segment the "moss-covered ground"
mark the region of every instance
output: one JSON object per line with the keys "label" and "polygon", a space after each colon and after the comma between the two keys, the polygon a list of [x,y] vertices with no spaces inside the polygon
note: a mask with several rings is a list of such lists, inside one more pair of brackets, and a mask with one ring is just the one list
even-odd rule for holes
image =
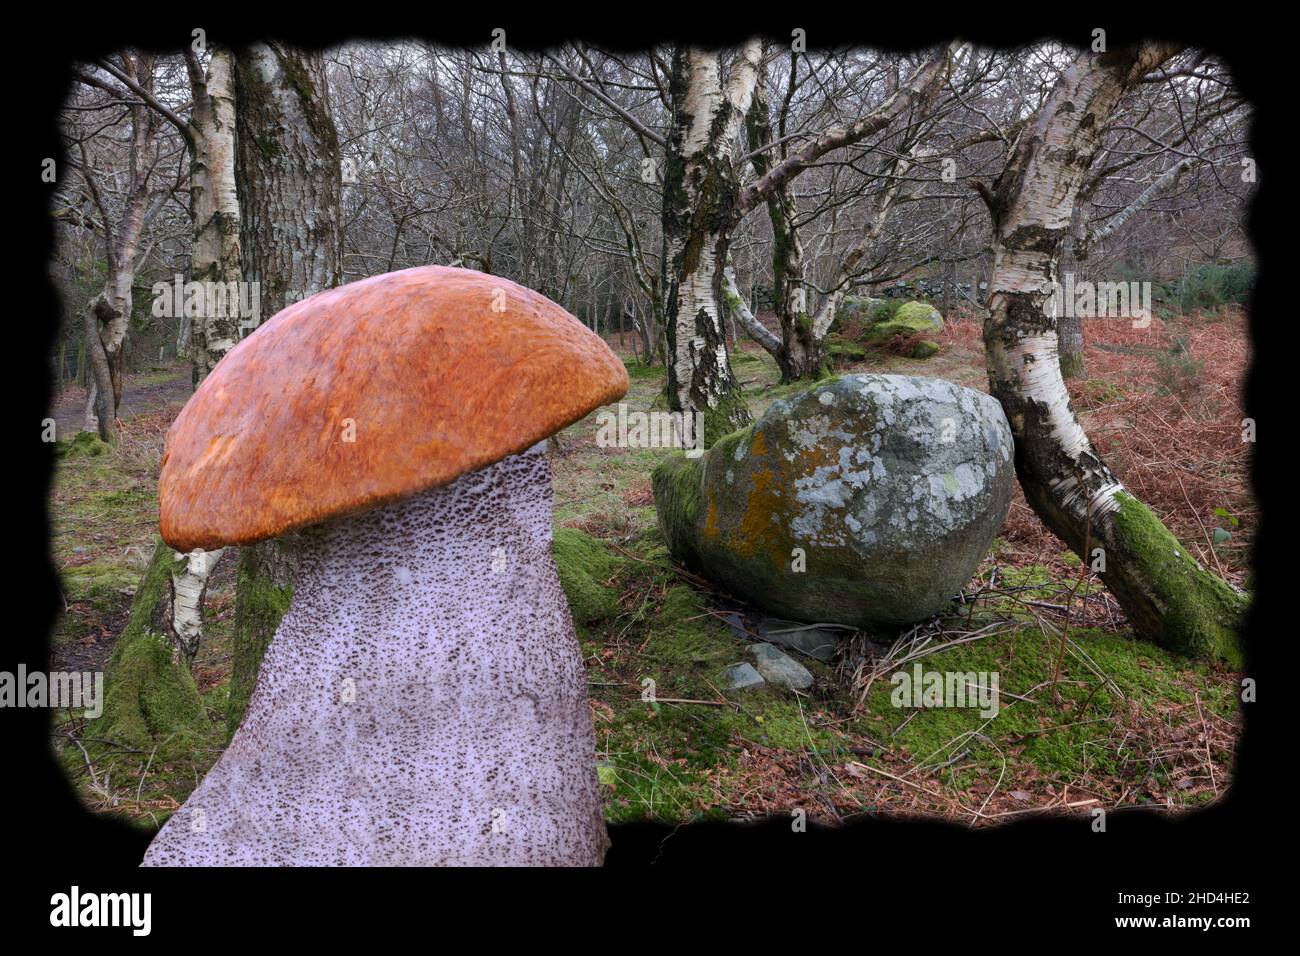
{"label": "moss-covered ground", "polygon": [[[972,599],[879,659],[881,635],[859,635],[836,666],[800,658],[816,678],[809,692],[726,690],[721,671],[746,659],[744,631],[757,621],[749,610],[674,567],[657,527],[649,474],[667,450],[598,447],[595,413],[563,432],[553,454],[557,564],[572,607],[588,675],[600,777],[609,821],[745,819],[802,808],[822,823],[877,812],[928,813],[982,825],[1040,810],[1085,814],[1093,806],[1190,809],[1210,802],[1229,788],[1239,719],[1239,675],[1133,640],[1115,604],[1095,581],[1082,583],[1080,562],[1042,529],[1021,501],[968,591]],[[71,450],[60,457],[52,495],[53,555],[68,605],[55,630],[51,669],[103,669],[123,628],[156,534],[156,476],[162,435],[180,403],[174,400],[128,419],[118,448]],[[63,714],[55,727],[54,750],[88,806],[154,827],[183,802],[225,746],[238,554],[230,548],[211,580],[205,612],[205,637],[192,673],[208,721],[202,732],[145,746],[101,737],[95,721]],[[971,709],[894,706],[891,674],[917,663],[927,670],[998,674],[1002,707],[992,720]],[[838,363],[837,370],[934,375],[984,388],[977,338],[950,322],[937,355],[925,361],[875,351]],[[734,354],[734,370],[755,418],[774,400],[807,386],[781,385],[775,361],[748,342]],[[649,411],[663,391],[663,369],[632,364],[627,405]]]}

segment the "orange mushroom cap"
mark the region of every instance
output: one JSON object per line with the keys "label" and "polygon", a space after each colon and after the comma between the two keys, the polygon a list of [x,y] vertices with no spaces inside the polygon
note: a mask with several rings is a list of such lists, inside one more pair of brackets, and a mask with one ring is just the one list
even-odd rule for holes
{"label": "orange mushroom cap", "polygon": [[520,452],[627,392],[627,369],[605,342],[557,304],[514,282],[470,270],[429,265],[376,276],[312,296],[281,311],[232,349],[201,384],[168,431],[159,483],[160,525],[163,540],[179,551],[250,543],[420,492]]}

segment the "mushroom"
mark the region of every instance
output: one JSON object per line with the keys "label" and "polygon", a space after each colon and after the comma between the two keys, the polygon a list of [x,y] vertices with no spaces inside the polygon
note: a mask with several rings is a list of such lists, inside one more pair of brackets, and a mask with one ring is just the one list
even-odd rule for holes
{"label": "mushroom", "polygon": [[599,865],[609,844],[602,818],[586,680],[570,612],[550,553],[553,502],[545,439],[628,389],[626,368],[601,339],[551,300],[509,281],[462,268],[420,267],[373,277],[310,297],[285,309],[231,350],[193,395],[168,432],[159,485],[161,536],[180,552],[246,544],[292,532],[297,564],[292,600],[267,651],[244,720],[220,760],[149,845],[144,865]]}

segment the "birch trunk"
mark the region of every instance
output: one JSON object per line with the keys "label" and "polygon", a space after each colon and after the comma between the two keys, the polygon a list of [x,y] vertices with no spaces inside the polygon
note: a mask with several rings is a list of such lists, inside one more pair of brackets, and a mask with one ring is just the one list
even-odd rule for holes
{"label": "birch trunk", "polygon": [[[235,290],[242,277],[239,255],[239,205],[234,185],[235,127],[232,57],[229,50],[213,48],[206,76],[196,57],[187,57],[193,98],[193,111],[186,135],[190,156],[191,213],[193,225],[191,281],[219,284]],[[199,548],[187,554],[171,551],[171,636],[188,663],[192,663],[202,639],[202,611],[209,579],[225,549],[206,552]],[[190,340],[192,383],[195,389],[240,338],[239,296],[227,297],[223,308],[205,294],[201,314],[194,318]],[[167,547],[159,540],[157,548]]]}
{"label": "birch trunk", "polygon": [[731,147],[750,102],[757,77],[760,43],[754,39],[743,46],[725,90],[722,86],[718,53],[679,47],[674,52],[671,83],[673,123],[667,150],[663,206],[663,225],[668,254],[665,324],[668,356],[668,396],[672,410],[703,413],[705,445],[752,421],[729,362],[722,319],[723,273],[733,226],[738,183],[730,161]]}
{"label": "birch trunk", "polygon": [[[191,260],[191,280],[228,285],[242,281],[240,253],[240,210],[235,181],[235,108],[231,52],[220,48],[213,48],[206,78],[196,65],[190,67],[195,104],[191,153],[191,200],[194,233]],[[192,383],[197,386],[241,337],[238,308],[217,309],[205,300],[205,309],[191,332]]]}
{"label": "birch trunk", "polygon": [[[187,55],[186,61],[194,104],[188,122],[169,111],[162,113],[184,135],[190,158],[190,193],[192,228],[191,279],[230,286],[240,281],[238,229],[240,209],[234,187],[234,104],[230,70],[230,52],[214,49],[206,75],[196,56]],[[149,683],[180,680],[169,669],[191,666],[203,637],[203,607],[209,581],[223,550],[178,553],[157,537],[148,568],[166,568],[165,587],[138,588],[131,613],[154,621],[173,649],[171,665],[161,665],[142,679]],[[239,318],[226,310],[216,311],[211,298],[203,295],[203,308],[191,327],[191,378],[195,388],[239,337]],[[123,698],[121,675],[115,675],[109,686],[109,696]],[[148,94],[148,77],[136,80],[142,94]],[[161,111],[166,109],[146,95],[141,97]],[[121,707],[139,706],[123,699]]]}
{"label": "birch trunk", "polygon": [[[784,382],[818,378],[828,371],[825,341],[841,299],[852,286],[859,262],[879,236],[899,187],[897,179],[885,190],[859,243],[844,256],[836,284],[813,315],[805,273],[804,253],[797,222],[798,210],[792,187],[793,179],[824,154],[854,143],[885,128],[906,111],[923,114],[949,74],[959,42],[954,43],[922,64],[880,106],[848,127],[830,129],[791,156],[785,143],[784,112],[774,136],[765,77],[760,75],[746,118],[750,155],[758,180],[737,198],[735,221],[760,200],[765,200],[773,233],[774,308],[781,327],[781,338],[775,348],[766,335],[754,335],[776,359]],[[735,309],[740,322],[750,331],[752,318]],[[792,59],[790,83],[795,84],[797,59]],[[772,153],[773,141],[780,141],[779,154]]]}
{"label": "birch trunk", "polygon": [[1128,492],[1091,445],[1071,407],[1060,368],[1057,319],[1050,308],[1047,284],[1056,281],[1062,247],[1070,228],[1081,181],[1098,149],[1107,119],[1126,88],[1177,52],[1176,46],[1147,43],[1123,52],[1081,54],[1065,71],[1044,108],[1018,138],[1008,163],[991,190],[981,189],[994,218],[995,254],[985,338],[991,392],[1001,401],[1015,435],[1017,472],[1027,499],[1043,521],[1101,575],[1139,635],[1187,655],[1240,659],[1234,634],[1245,605],[1245,596],[1200,566],[1148,508]]}
{"label": "birch trunk", "polygon": [[[237,123],[235,174],[241,215],[239,237],[243,276],[259,283],[261,317],[268,318],[295,301],[342,283],[341,152],[329,106],[323,56],[268,43],[241,50],[234,59]],[[227,734],[237,729],[264,653],[288,604],[293,578],[292,550],[271,539],[242,550],[236,594],[236,624],[232,647],[231,706],[227,716]]]}

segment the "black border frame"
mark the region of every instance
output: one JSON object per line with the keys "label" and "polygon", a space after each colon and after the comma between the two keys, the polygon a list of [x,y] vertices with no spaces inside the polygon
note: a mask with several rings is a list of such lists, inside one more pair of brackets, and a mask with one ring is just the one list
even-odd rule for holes
{"label": "black border frame", "polygon": [[[12,35],[9,53],[24,57],[11,80],[10,108],[23,111],[11,128],[8,151],[21,210],[18,251],[32,266],[13,272],[23,305],[10,313],[9,329],[18,336],[12,409],[22,451],[12,479],[10,556],[22,582],[8,602],[21,616],[0,644],[0,670],[44,666],[59,593],[49,550],[47,500],[53,468],[53,451],[36,436],[53,392],[45,361],[59,317],[57,296],[45,270],[54,239],[47,208],[51,188],[38,180],[39,159],[60,155],[55,124],[73,64],[129,43],[165,51],[186,42],[194,25],[224,44],[275,36],[305,47],[417,35],[451,46],[486,46],[499,25],[512,46],[534,49],[577,38],[623,50],[678,38],[706,45],[732,45],[750,33],[787,37],[796,26],[807,30],[808,41],[914,50],[960,37],[1004,49],[1051,36],[1084,47],[1096,26],[1105,27],[1112,47],[1144,37],[1174,36],[1223,58],[1256,111],[1251,143],[1260,179],[1247,221],[1261,267],[1249,314],[1253,355],[1245,392],[1248,415],[1259,424],[1251,476],[1262,517],[1253,562],[1258,592],[1247,623],[1248,675],[1277,673],[1282,601],[1281,562],[1267,560],[1279,540],[1284,455],[1268,387],[1285,400],[1289,379],[1276,326],[1285,311],[1281,228],[1291,204],[1281,196],[1293,96],[1279,66],[1290,62],[1285,28],[1264,24],[1260,13],[1083,10],[1050,23],[1048,11],[901,9],[905,22],[869,8],[799,11],[780,19],[727,6],[712,20],[700,11],[612,10],[559,9],[528,17],[504,10],[334,8],[202,17],[132,7],[113,18],[64,13],[68,21]],[[1109,812],[1106,834],[1093,833],[1086,819],[1028,819],[977,832],[951,825],[889,817],[795,835],[784,818],[757,825],[613,826],[607,868],[701,878],[713,893],[702,899],[650,896],[595,872],[547,876],[547,883],[577,903],[597,945],[676,945],[677,928],[740,919],[742,914],[705,916],[718,891],[740,890],[749,902],[790,906],[789,913],[852,921],[842,929],[878,946],[878,929],[921,945],[1056,945],[1096,930],[1114,930],[1113,916],[1163,913],[1117,903],[1117,892],[1249,891],[1250,905],[1194,909],[1195,914],[1246,915],[1259,927],[1260,884],[1273,869],[1264,862],[1279,855],[1286,795],[1271,770],[1286,763],[1286,750],[1265,745],[1266,712],[1281,694],[1275,681],[1260,681],[1260,700],[1247,706],[1234,783],[1226,797],[1211,808],[1178,816],[1135,810]],[[0,713],[8,759],[0,831],[10,864],[0,902],[15,927],[49,930],[50,895],[77,885],[87,892],[152,891],[154,937],[190,940],[213,932],[234,943],[248,932],[233,924],[260,909],[286,917],[283,928],[301,940],[315,927],[335,935],[337,916],[372,930],[450,916],[471,940],[475,924],[494,938],[512,925],[544,939],[548,924],[512,918],[468,925],[439,905],[453,885],[514,916],[540,883],[535,873],[479,873],[146,871],[136,868],[150,837],[83,810],[48,752],[48,712],[13,708]],[[742,944],[765,940],[752,916],[725,935]],[[503,881],[529,893],[493,893]],[[81,930],[129,938],[129,929]],[[346,900],[347,911],[320,906]]]}

